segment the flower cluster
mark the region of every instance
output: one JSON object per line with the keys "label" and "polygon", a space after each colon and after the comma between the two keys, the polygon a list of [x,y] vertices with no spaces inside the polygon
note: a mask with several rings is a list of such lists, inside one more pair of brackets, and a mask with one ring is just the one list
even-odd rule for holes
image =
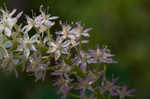
{"label": "flower cluster", "polygon": [[[91,50],[85,51],[82,49],[82,45],[86,44],[90,41],[87,40],[90,36],[89,32],[91,31],[91,27],[86,29],[82,26],[80,22],[77,22],[71,25],[67,24],[63,24],[60,20],[59,25],[62,28],[55,32],[51,31],[51,27],[53,27],[57,21],[54,21],[59,17],[45,13],[42,7],[40,7],[40,14],[36,16],[26,16],[26,24],[18,23],[19,18],[22,16],[23,12],[21,12],[15,16],[16,9],[11,12],[7,10],[0,9],[0,68],[5,71],[15,72],[17,77],[19,75],[18,71],[26,72],[35,75],[35,81],[42,80],[46,80],[47,76],[51,76],[52,81],[54,81],[54,85],[57,86],[58,90],[57,92],[62,95],[61,99],[66,99],[68,95],[69,95],[83,99],[106,99],[106,97],[118,96],[122,99],[125,97],[130,96],[136,90],[127,90],[127,87],[125,85],[122,87],[116,84],[118,79],[114,79],[111,81],[107,80],[106,73],[107,64],[114,63],[118,62],[112,59],[113,55],[107,47],[100,48],[97,44],[96,50]],[[80,95],[76,95],[72,93],[72,90],[76,90],[80,91]],[[87,95],[87,91],[91,93]]]}

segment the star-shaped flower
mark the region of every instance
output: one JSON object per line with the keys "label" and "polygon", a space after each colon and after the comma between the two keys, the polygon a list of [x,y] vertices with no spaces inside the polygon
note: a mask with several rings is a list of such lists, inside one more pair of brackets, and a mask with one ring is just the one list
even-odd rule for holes
{"label": "star-shaped flower", "polygon": [[57,32],[57,34],[62,36],[62,38],[66,39],[75,40],[76,39],[75,35],[73,35],[72,31],[72,27],[69,25],[65,24],[61,24],[62,28],[62,31]]}
{"label": "star-shaped flower", "polygon": [[35,51],[36,51],[36,49],[34,45],[35,43],[39,43],[38,39],[38,35],[37,34],[33,35],[30,39],[28,33],[24,33],[24,38],[18,38],[17,40],[20,44],[17,49],[17,51],[24,51],[24,55],[25,55],[27,59],[30,54],[30,50]]}
{"label": "star-shaped flower", "polygon": [[102,63],[117,63],[117,61],[114,61],[112,58],[114,55],[110,53],[110,50],[106,48],[108,47],[106,47],[102,49],[98,48],[100,47],[98,45],[96,50],[89,50],[88,57],[92,59],[89,60],[90,63],[99,63],[97,62]]}
{"label": "star-shaped flower", "polygon": [[5,36],[4,38],[4,35],[0,34],[0,59],[2,59],[4,57],[8,57],[9,55],[7,49],[8,48],[12,47],[12,42],[9,40],[4,40]]}
{"label": "star-shaped flower", "polygon": [[102,93],[108,92],[113,96],[117,96],[118,94],[119,89],[120,91],[120,86],[116,85],[115,83],[117,82],[118,78],[112,79],[112,82],[107,80],[106,79],[105,77],[104,81],[104,85],[103,85],[99,87],[101,89]]}
{"label": "star-shaped flower", "polygon": [[45,12],[43,12],[40,8],[40,12],[41,14],[35,17],[31,18],[28,16],[26,16],[27,22],[28,24],[26,26],[25,25],[23,29],[26,33],[30,31],[32,28],[33,27],[37,28],[39,31],[39,32],[43,33],[44,32],[56,23],[51,21],[52,20],[54,20],[58,18],[57,16],[51,16],[50,14],[46,15]]}
{"label": "star-shaped flower", "polygon": [[63,54],[68,54],[68,50],[70,43],[67,39],[65,42],[63,38],[59,36],[59,38],[58,36],[55,42],[49,42],[48,44],[50,48],[49,47],[48,53],[55,53],[55,60],[58,60],[62,53]]}
{"label": "star-shaped flower", "polygon": [[13,17],[13,16],[17,10],[15,9],[10,13],[7,11],[2,10],[4,9],[0,9],[0,12],[2,12],[2,15],[0,21],[0,33],[4,31],[5,35],[9,37],[10,37],[12,33],[12,29],[17,22],[18,20],[21,16],[23,12],[21,12],[15,17]]}
{"label": "star-shaped flower", "polygon": [[123,85],[125,86],[121,87],[121,90],[118,90],[118,94],[120,97],[120,99],[124,99],[126,97],[132,96],[134,95],[130,95],[136,91],[137,90],[133,89],[128,90],[127,87],[128,86]]}

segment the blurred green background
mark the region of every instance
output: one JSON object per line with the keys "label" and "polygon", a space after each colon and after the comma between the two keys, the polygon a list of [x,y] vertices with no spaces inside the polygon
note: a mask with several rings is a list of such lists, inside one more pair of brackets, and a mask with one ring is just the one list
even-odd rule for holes
{"label": "blurred green background", "polygon": [[[6,0],[0,0],[1,7],[4,3],[8,4],[9,9],[18,8],[16,9],[22,10],[26,13],[31,13],[31,9],[38,11],[40,5],[42,4],[47,7],[48,6],[50,7],[50,11],[52,15],[60,16],[60,19],[67,23],[71,23],[73,21],[81,21],[85,27],[92,27],[93,29],[91,33],[90,43],[87,48],[95,48],[96,44],[104,45],[108,45],[108,46],[116,56],[116,60],[120,62],[117,64],[109,66],[108,71],[109,71],[108,76],[112,77],[111,76],[112,72],[116,76],[120,76],[120,82],[125,83],[131,88],[135,88],[137,90],[136,94],[135,99],[150,99],[150,57],[149,58],[150,52],[150,0]],[[40,82],[36,83],[28,77],[20,78],[16,79],[14,75],[4,75],[0,72],[0,99],[59,99],[60,97],[55,93],[56,89],[52,87],[50,83],[42,83]],[[68,99],[73,99],[72,97]]]}

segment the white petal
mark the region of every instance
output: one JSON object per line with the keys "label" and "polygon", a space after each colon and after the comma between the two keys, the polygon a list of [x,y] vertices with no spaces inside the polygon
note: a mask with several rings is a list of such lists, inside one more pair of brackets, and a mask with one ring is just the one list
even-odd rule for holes
{"label": "white petal", "polygon": [[73,35],[69,35],[69,39],[70,37],[73,41],[74,40],[77,38]]}
{"label": "white petal", "polygon": [[23,43],[23,39],[21,38],[17,38],[17,43],[18,41],[21,45]]}
{"label": "white petal", "polygon": [[56,22],[46,21],[45,21],[44,25],[45,25],[49,28],[53,26],[55,23]]}
{"label": "white petal", "polygon": [[87,33],[83,33],[81,34],[85,37],[89,37],[91,36]]}
{"label": "white petal", "polygon": [[16,50],[17,51],[23,51],[23,46],[21,45],[19,45]]}
{"label": "white petal", "polygon": [[37,51],[37,50],[34,45],[31,45],[31,50],[36,51]]}
{"label": "white petal", "polygon": [[39,28],[39,32],[45,32],[48,28],[46,26],[42,25],[40,25]]}
{"label": "white petal", "polygon": [[0,33],[3,32],[4,28],[4,27],[1,23],[0,25]]}
{"label": "white petal", "polygon": [[70,41],[69,40],[65,41],[62,45],[62,47],[68,47],[70,45]]}
{"label": "white petal", "polygon": [[60,36],[58,36],[56,40],[56,43],[57,41],[60,45],[63,41],[65,39]]}
{"label": "white petal", "polygon": [[97,63],[97,59],[89,59],[91,60],[87,60],[87,61],[89,64],[93,63]]}
{"label": "white petal", "polygon": [[16,17],[18,19],[22,16],[23,12],[23,11],[19,13]]}
{"label": "white petal", "polygon": [[12,60],[15,65],[19,63],[19,59],[14,59]]}
{"label": "white petal", "polygon": [[51,48],[46,52],[48,53],[52,53],[56,51],[56,48]]}
{"label": "white petal", "polygon": [[55,54],[55,60],[58,60],[61,54],[59,50],[57,50]]}
{"label": "white petal", "polygon": [[25,48],[24,50],[24,54],[26,57],[27,59],[30,54],[30,52],[29,48]]}
{"label": "white petal", "polygon": [[47,19],[51,20],[58,19],[60,17],[56,16],[53,16]]}
{"label": "white petal", "polygon": [[47,38],[46,36],[43,41],[44,45],[49,39],[48,36]]}
{"label": "white petal", "polygon": [[87,28],[89,29],[85,29],[84,32],[85,33],[86,33],[92,30],[92,28]]}
{"label": "white petal", "polygon": [[30,31],[32,27],[31,25],[27,25],[25,26],[24,26],[22,30],[23,30],[24,33],[26,33]]}
{"label": "white petal", "polygon": [[29,40],[29,36],[28,33],[24,33],[24,40]]}
{"label": "white petal", "polygon": [[30,39],[32,43],[37,42],[38,38],[38,35],[36,33],[35,35],[30,38]]}
{"label": "white petal", "polygon": [[90,41],[86,40],[81,41],[82,44],[86,44]]}
{"label": "white petal", "polygon": [[3,41],[3,36],[4,35],[0,34],[0,43],[4,42]]}
{"label": "white petal", "polygon": [[61,35],[59,34],[65,34],[61,31],[55,33],[57,34]]}
{"label": "white petal", "polygon": [[5,42],[4,46],[5,48],[9,48],[12,47],[12,42],[10,41],[6,41],[8,42]]}
{"label": "white petal", "polygon": [[15,18],[8,18],[7,20],[7,24],[10,29],[12,29],[15,23],[16,24],[17,23],[17,19]]}
{"label": "white petal", "polygon": [[9,37],[11,36],[11,30],[9,28],[5,28],[5,35]]}
{"label": "white petal", "polygon": [[54,47],[56,47],[56,44],[53,42],[48,42],[48,45]]}
{"label": "white petal", "polygon": [[4,56],[8,57],[9,56],[8,52],[4,47],[4,53],[5,51]]}
{"label": "white petal", "polygon": [[12,17],[15,13],[15,12],[18,10],[14,9],[13,10],[9,15],[9,17]]}
{"label": "white petal", "polygon": [[67,48],[63,48],[62,51],[63,54],[68,54],[68,49]]}

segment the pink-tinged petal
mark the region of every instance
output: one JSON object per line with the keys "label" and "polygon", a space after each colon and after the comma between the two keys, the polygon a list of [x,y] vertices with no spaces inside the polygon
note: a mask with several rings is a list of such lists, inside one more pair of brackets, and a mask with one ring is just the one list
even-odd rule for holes
{"label": "pink-tinged petal", "polygon": [[81,41],[82,44],[86,44],[90,41],[86,40]]}
{"label": "pink-tinged petal", "polygon": [[55,54],[55,60],[58,60],[61,55],[60,51],[58,49]]}
{"label": "pink-tinged petal", "polygon": [[81,34],[85,37],[89,37],[91,36],[87,33],[83,33]]}
{"label": "pink-tinged petal", "polygon": [[52,53],[56,51],[56,48],[51,48],[46,52],[48,53]]}
{"label": "pink-tinged petal", "polygon": [[25,48],[24,50],[24,54],[26,57],[27,59],[29,57],[30,53],[30,52],[29,48]]}
{"label": "pink-tinged petal", "polygon": [[65,41],[62,45],[62,47],[68,47],[70,45],[70,41],[69,40]]}
{"label": "pink-tinged petal", "polygon": [[16,17],[18,19],[22,16],[23,12],[23,11],[19,13]]}
{"label": "pink-tinged petal", "polygon": [[60,44],[63,42],[64,38],[63,39],[60,35],[58,38],[57,36],[56,42],[58,42]]}
{"label": "pink-tinged petal", "polygon": [[31,50],[36,51],[37,51],[37,50],[34,45],[31,45]]}
{"label": "pink-tinged petal", "polygon": [[73,35],[72,35],[67,36],[73,40],[75,40],[77,38]]}
{"label": "pink-tinged petal", "polygon": [[48,36],[47,38],[46,36],[43,41],[44,45],[49,39]]}
{"label": "pink-tinged petal", "polygon": [[49,28],[53,26],[54,24],[55,26],[55,22],[47,21],[45,21],[44,25],[45,25]]}
{"label": "pink-tinged petal", "polygon": [[86,29],[82,32],[87,33],[93,29],[91,28],[87,28],[89,29]]}
{"label": "pink-tinged petal", "polygon": [[91,60],[87,60],[87,61],[89,64],[93,63],[97,63],[97,59],[89,59]]}
{"label": "pink-tinged petal", "polygon": [[23,43],[23,39],[21,38],[17,38],[17,43],[18,41],[21,45]]}
{"label": "pink-tinged petal", "polygon": [[55,43],[53,42],[49,42],[48,45],[53,47],[57,47]]}
{"label": "pink-tinged petal", "polygon": [[67,48],[63,48],[62,51],[63,54],[68,54],[68,49]]}

